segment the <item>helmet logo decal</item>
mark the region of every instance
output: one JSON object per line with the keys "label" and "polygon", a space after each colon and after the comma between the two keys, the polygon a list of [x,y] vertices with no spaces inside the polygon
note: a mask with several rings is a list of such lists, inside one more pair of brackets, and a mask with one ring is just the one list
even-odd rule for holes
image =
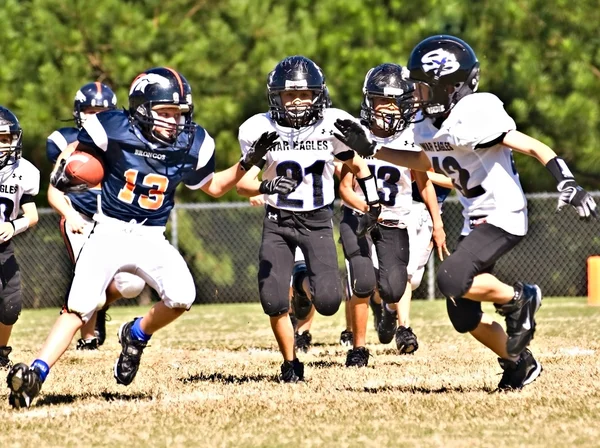
{"label": "helmet logo decal", "polygon": [[445,76],[455,72],[460,69],[460,64],[457,60],[454,54],[440,48],[440,49],[433,50],[425,54],[421,59],[423,71],[427,73],[432,70],[436,70],[435,75],[437,77]]}
{"label": "helmet logo decal", "polygon": [[170,80],[160,75],[153,73],[148,74],[144,73],[134,80],[131,86],[129,94],[130,95],[135,91],[140,91],[144,93],[147,86],[153,84],[159,84],[163,87],[168,87],[170,84]]}
{"label": "helmet logo decal", "polygon": [[75,96],[75,101],[84,102],[85,102],[87,98],[86,97],[84,93],[80,90],[78,90]]}

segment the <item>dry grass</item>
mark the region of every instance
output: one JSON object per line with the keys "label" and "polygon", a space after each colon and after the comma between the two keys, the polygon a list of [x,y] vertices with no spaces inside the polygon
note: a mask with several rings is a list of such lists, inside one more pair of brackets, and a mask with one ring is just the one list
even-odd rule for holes
{"label": "dry grass", "polygon": [[[283,385],[273,381],[281,363],[267,320],[257,305],[197,306],[175,324],[156,335],[145,353],[139,375],[130,387],[116,386],[111,369],[120,349],[114,336],[120,323],[144,311],[132,308],[111,309],[113,320],[108,323],[109,339],[99,352],[84,353],[70,350],[52,371],[39,397],[30,410],[14,411],[7,405],[7,388],[0,392],[0,446],[258,446],[262,447],[297,446],[442,446],[446,447],[505,446],[597,446],[600,434],[596,419],[600,410],[599,371],[600,353],[597,335],[600,322],[600,309],[586,307],[584,299],[547,299],[540,312],[537,336],[531,348],[545,367],[541,378],[520,393],[493,393],[501,373],[495,357],[468,336],[455,334],[448,323],[443,302],[416,302],[413,306],[413,325],[422,346],[414,356],[397,356],[391,346],[371,344],[371,365],[365,369],[345,369],[345,350],[337,344],[343,317],[341,312],[333,318],[317,317],[312,332],[316,346],[300,359],[305,362],[308,381],[297,385]],[[15,328],[13,360],[31,362],[56,315],[56,310],[25,311]],[[377,339],[370,328],[369,340]]]}

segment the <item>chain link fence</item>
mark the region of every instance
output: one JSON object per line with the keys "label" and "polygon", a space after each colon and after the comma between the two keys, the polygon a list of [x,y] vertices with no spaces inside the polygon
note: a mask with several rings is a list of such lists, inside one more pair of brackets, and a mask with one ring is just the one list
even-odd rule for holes
{"label": "chain link fence", "polygon": [[[247,202],[215,204],[185,204],[175,207],[167,231],[168,239],[178,248],[188,264],[195,280],[197,289],[197,303],[258,302],[257,269],[264,211],[262,207],[250,207]],[[546,296],[583,296],[587,294],[586,261],[589,256],[600,254],[600,219],[589,222],[580,221],[570,207],[556,214],[557,193],[529,194],[529,230],[525,239],[499,261],[494,272],[504,282],[511,283],[518,280],[538,283]],[[16,254],[22,273],[24,308],[61,307],[73,272],[58,226],[59,216],[50,209],[41,209],[39,225],[16,238]],[[449,249],[454,248],[462,226],[461,208],[456,198],[450,197],[446,202],[443,216]],[[434,270],[440,262],[432,257],[422,283],[413,297],[422,299],[442,296],[434,283]],[[336,206],[335,225],[335,238],[339,236],[338,225],[341,214]],[[343,271],[343,252],[338,244],[338,258]],[[600,192],[594,192],[595,201],[600,202]]]}

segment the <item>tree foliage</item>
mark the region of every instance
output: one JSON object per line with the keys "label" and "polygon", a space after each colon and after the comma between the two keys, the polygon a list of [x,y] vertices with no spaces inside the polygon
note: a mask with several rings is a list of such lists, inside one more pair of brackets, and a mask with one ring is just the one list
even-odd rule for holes
{"label": "tree foliage", "polygon": [[[224,168],[238,159],[237,128],[247,117],[266,109],[265,77],[278,61],[291,54],[304,54],[319,63],[325,72],[335,106],[358,114],[363,77],[370,67],[385,62],[405,63],[414,44],[434,33],[452,33],[468,41],[478,54],[482,68],[482,90],[492,91],[502,99],[521,130],[549,144],[568,161],[583,185],[591,189],[600,188],[600,153],[597,149],[600,138],[600,38],[595,27],[600,21],[600,12],[595,1],[487,0],[452,2],[437,0],[366,0],[360,1],[274,0],[107,0],[91,3],[86,0],[3,0],[0,10],[5,20],[0,30],[2,63],[0,67],[0,103],[14,110],[21,120],[25,133],[25,155],[47,174],[50,168],[45,160],[45,139],[54,129],[66,125],[59,120],[70,118],[74,93],[84,83],[99,80],[114,88],[121,106],[126,106],[129,83],[139,72],[156,65],[170,65],[184,74],[192,85],[196,107],[195,119],[216,138],[218,168]],[[529,191],[553,189],[553,180],[538,163],[524,156],[517,159],[525,189]],[[206,195],[181,191],[183,197],[190,200],[207,200]],[[225,197],[230,200],[236,197],[233,192]]]}

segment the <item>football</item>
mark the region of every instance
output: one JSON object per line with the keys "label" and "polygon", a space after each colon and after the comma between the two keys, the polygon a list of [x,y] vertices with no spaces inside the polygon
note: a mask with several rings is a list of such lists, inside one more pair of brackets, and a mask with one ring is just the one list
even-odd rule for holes
{"label": "football", "polygon": [[104,176],[104,166],[102,160],[97,156],[89,152],[76,150],[67,158],[65,166],[65,173],[70,180],[72,184],[76,185],[85,184],[91,188],[100,184]]}

